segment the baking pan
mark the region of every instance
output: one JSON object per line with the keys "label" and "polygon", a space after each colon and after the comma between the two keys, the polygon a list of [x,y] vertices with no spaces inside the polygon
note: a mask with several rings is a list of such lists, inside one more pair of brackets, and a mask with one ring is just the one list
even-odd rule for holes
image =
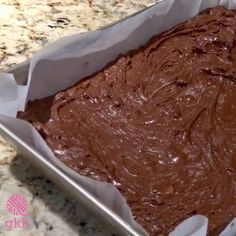
{"label": "baking pan", "polygon": [[[109,223],[117,233],[117,235],[130,235],[139,236],[146,235],[137,225],[128,223],[124,219],[120,217],[97,199],[88,191],[71,177],[62,169],[57,165],[52,164],[49,160],[21,139],[21,133],[18,131],[19,137],[0,122],[0,133],[9,141],[19,154],[25,156],[50,179],[61,187],[63,191],[65,191],[78,200],[80,204],[84,205]],[[156,25],[161,26],[165,30],[174,26],[193,17],[198,13],[208,7],[213,7],[222,4],[229,8],[236,7],[236,0],[220,1],[214,0],[170,0],[165,2],[164,1],[157,7],[159,15],[158,21],[155,21],[155,25],[151,23],[145,26],[149,31],[154,34]],[[192,231],[191,235],[203,236],[207,236],[207,217],[197,215],[202,219],[199,226],[199,220],[189,218],[178,226],[175,231],[169,235],[178,236],[189,235]],[[30,60],[9,69],[3,72],[12,73],[15,77],[16,81],[21,84],[26,84],[28,76]],[[235,229],[233,229],[234,222],[229,225],[227,231],[232,225],[232,234],[228,234],[222,233],[221,235],[230,236],[235,235]],[[137,18],[129,19],[135,24],[139,16]],[[179,9],[187,14],[179,14]],[[161,7],[167,3],[168,8],[163,8]],[[141,34],[147,39],[149,36],[145,34]],[[149,22],[150,17],[145,19],[145,22]],[[131,17],[143,11],[143,10],[130,16]],[[61,68],[65,67],[64,60]],[[171,7],[169,7],[168,3],[172,3]],[[45,69],[44,63],[42,67],[44,71]],[[134,41],[130,40],[132,46]],[[151,8],[149,12],[153,12]],[[113,26],[117,22],[109,26]],[[25,130],[21,130],[22,134]],[[38,96],[43,94],[39,93]],[[186,9],[183,11],[182,8]],[[161,2],[160,0],[157,4]]]}
{"label": "baking pan", "polygon": [[[72,178],[61,169],[55,166],[38,152],[29,145],[22,140],[0,122],[0,133],[10,144],[16,150],[18,154],[26,157],[35,167],[40,169],[44,174],[64,191],[68,193],[81,204],[90,209],[92,212],[101,217],[113,227],[115,231],[118,235],[125,235],[140,236],[145,235],[137,229],[131,226],[115,213],[98,200],[83,187],[72,179]],[[2,72],[5,73],[12,73],[19,84],[26,84],[28,78],[28,74],[30,62],[29,60],[14,66]],[[114,23],[102,28],[103,29],[110,27],[130,17],[132,17],[144,11],[144,9],[129,16],[120,21]],[[160,3],[163,0],[159,0],[156,4]]]}

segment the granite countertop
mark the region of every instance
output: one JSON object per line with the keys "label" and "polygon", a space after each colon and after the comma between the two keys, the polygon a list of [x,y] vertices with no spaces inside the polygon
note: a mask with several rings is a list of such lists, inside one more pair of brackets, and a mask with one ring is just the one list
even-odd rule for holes
{"label": "granite countertop", "polygon": [[[70,199],[36,169],[29,164],[25,158],[18,156],[14,151],[4,140],[0,138],[0,235],[9,236],[16,236],[20,235],[29,236],[40,236],[44,235],[49,236],[100,235],[113,235],[112,229],[97,219],[77,202]],[[91,1],[83,0],[15,0],[0,0],[0,70],[6,69],[13,65],[24,61],[31,57],[37,51],[49,43],[63,36],[95,29],[106,25],[153,4],[159,0],[95,0]],[[28,210],[30,222],[30,226],[25,229],[16,229],[9,231],[3,226],[10,216],[6,209],[6,204],[8,197],[15,193],[22,194],[26,199],[28,203]]]}

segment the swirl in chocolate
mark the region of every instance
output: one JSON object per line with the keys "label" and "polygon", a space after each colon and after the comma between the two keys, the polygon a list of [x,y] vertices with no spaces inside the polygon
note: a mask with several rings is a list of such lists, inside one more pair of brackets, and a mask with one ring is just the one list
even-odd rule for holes
{"label": "swirl in chocolate", "polygon": [[209,235],[216,235],[236,214],[236,12],[222,7],[217,7],[203,12],[192,20],[179,25],[155,37],[146,45],[121,57],[101,71],[83,80],[70,89],[60,92],[52,97],[28,103],[27,111],[18,116],[31,122],[43,137],[59,159],[82,175],[88,176],[97,180],[110,182],[116,185],[126,199],[132,210],[135,219],[152,235],[167,235],[182,221],[193,214],[203,214],[209,217]]}

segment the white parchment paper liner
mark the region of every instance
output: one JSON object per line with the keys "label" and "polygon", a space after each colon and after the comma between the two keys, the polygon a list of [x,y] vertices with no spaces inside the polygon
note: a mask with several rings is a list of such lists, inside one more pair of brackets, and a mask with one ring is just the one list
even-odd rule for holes
{"label": "white parchment paper liner", "polygon": [[[50,45],[36,54],[31,61],[27,86],[20,86],[15,82],[14,77],[10,74],[0,74],[0,121],[22,139],[37,150],[52,162],[63,169],[94,195],[129,223],[143,231],[144,235],[148,235],[142,227],[133,220],[131,211],[124,199],[113,185],[107,183],[103,183],[81,176],[70,169],[58,160],[38,133],[29,123],[15,118],[17,111],[23,111],[27,101],[45,97],[53,94],[63,89],[70,87],[82,78],[102,68],[108,63],[116,58],[119,54],[127,52],[145,43],[153,36],[176,25],[193,17],[206,8],[222,5],[228,8],[232,8],[236,9],[236,0],[163,0],[162,2],[133,17],[126,20],[107,29],[70,36],[61,39]],[[208,219],[200,214],[187,219],[176,228],[170,235],[173,236],[206,236],[207,232]],[[235,218],[219,236],[235,236],[236,232],[236,220]]]}

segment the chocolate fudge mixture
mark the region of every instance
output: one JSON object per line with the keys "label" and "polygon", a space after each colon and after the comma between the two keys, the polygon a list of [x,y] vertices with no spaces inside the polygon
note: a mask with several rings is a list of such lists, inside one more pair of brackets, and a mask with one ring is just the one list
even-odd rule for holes
{"label": "chocolate fudge mixture", "polygon": [[85,79],[69,89],[58,93],[54,96],[29,103],[26,112],[20,113],[19,117],[32,123],[42,136],[58,158],[71,168],[81,174],[97,180],[111,182],[116,186],[127,200],[135,219],[152,235],[167,235],[183,220],[195,214],[203,214],[209,217],[209,235],[217,235],[236,215],[236,12],[222,7],[218,7],[205,11],[190,21],[181,24],[152,39],[148,44],[119,58],[101,71]]}

